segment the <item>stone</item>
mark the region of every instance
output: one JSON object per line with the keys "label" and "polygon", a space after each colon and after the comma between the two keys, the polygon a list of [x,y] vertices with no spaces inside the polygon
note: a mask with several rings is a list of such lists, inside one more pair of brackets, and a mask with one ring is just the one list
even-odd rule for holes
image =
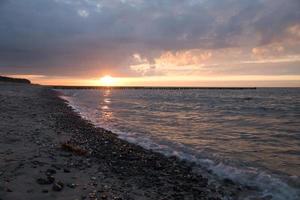
{"label": "stone", "polygon": [[52,182],[47,179],[42,178],[38,178],[36,181],[38,184],[43,185],[48,185],[52,183]]}
{"label": "stone", "polygon": [[64,173],[70,173],[70,170],[66,168],[64,168],[63,172],[64,170]]}
{"label": "stone", "polygon": [[225,178],[223,181],[225,185],[234,185],[234,183],[231,179]]}
{"label": "stone", "polygon": [[104,193],[102,194],[101,195],[101,199],[107,199],[109,197]]}
{"label": "stone", "polygon": [[52,189],[55,191],[61,191],[63,189],[64,185],[63,183],[59,181],[59,182],[54,183]]}
{"label": "stone", "polygon": [[56,174],[56,170],[52,169],[47,169],[46,171],[46,175],[49,176],[55,174]]}
{"label": "stone", "polygon": [[50,184],[54,182],[55,180],[54,176],[48,176],[47,178]]}
{"label": "stone", "polygon": [[60,166],[56,164],[52,164],[51,166],[57,170],[60,170],[62,168]]}
{"label": "stone", "polygon": [[89,198],[91,199],[95,199],[96,197],[96,193],[92,192],[90,193],[89,194]]}
{"label": "stone", "polygon": [[76,188],[76,184],[72,183],[70,183],[66,185],[68,186],[66,187],[72,188],[72,189]]}

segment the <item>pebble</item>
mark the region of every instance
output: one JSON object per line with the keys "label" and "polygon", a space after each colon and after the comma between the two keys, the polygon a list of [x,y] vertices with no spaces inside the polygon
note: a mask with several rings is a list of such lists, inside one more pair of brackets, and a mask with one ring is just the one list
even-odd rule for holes
{"label": "pebble", "polygon": [[225,185],[234,185],[234,182],[230,179],[226,178],[223,180]]}
{"label": "pebble", "polygon": [[[147,196],[143,198],[151,199],[155,193],[160,194],[167,199],[192,199],[193,197],[204,200],[211,199],[219,199],[220,191],[215,189],[209,190],[210,188],[207,179],[198,176],[194,177],[189,168],[185,167],[185,163],[180,163],[175,156],[169,161],[166,159],[160,159],[161,157],[149,151],[144,152],[139,148],[118,140],[109,131],[97,141],[98,137],[93,136],[97,134],[81,134],[87,132],[94,132],[92,128],[86,128],[71,117],[69,118],[64,115],[52,115],[57,121],[63,125],[68,125],[69,127],[65,127],[66,131],[70,127],[77,126],[74,129],[76,132],[74,140],[83,138],[77,142],[83,141],[86,149],[90,151],[94,150],[94,154],[105,161],[99,168],[105,175],[98,176],[90,170],[85,170],[92,173],[86,178],[90,179],[89,184],[96,186],[98,181],[103,179],[104,176],[110,178],[111,176],[110,170],[112,169],[124,177],[124,187],[119,186],[114,190],[122,191],[122,196],[127,199],[133,195],[135,195],[134,186],[138,188],[137,196],[141,194]],[[75,157],[70,152],[62,152],[61,156],[66,157],[63,164],[55,164],[48,167],[52,169],[42,170],[42,174],[46,173],[46,176],[42,176],[36,181],[40,184],[51,184],[49,190],[39,190],[48,194],[52,190],[66,192],[77,191],[68,188],[85,189],[79,195],[79,199],[89,199],[89,194],[92,197],[100,199],[123,199],[114,196],[112,193],[105,191],[112,191],[107,187],[113,187],[114,185],[105,182],[101,184],[103,191],[88,191],[92,188],[99,189],[96,187],[86,186],[82,182],[74,180],[73,174],[69,174],[71,181],[67,184],[56,181],[52,175],[59,173],[69,173],[81,167],[86,168],[94,165],[93,159],[86,159],[81,156],[82,162],[79,162],[79,158]],[[142,194],[144,188],[149,187],[149,191]],[[37,161],[35,167],[44,164]],[[66,110],[64,107],[60,109],[62,113]],[[164,190],[171,194],[164,194]],[[103,143],[112,145],[106,145],[103,148]],[[0,168],[0,177],[3,170]],[[43,141],[40,138],[37,142]],[[77,186],[75,183],[81,183]],[[58,196],[63,193],[57,193]],[[130,184],[126,183],[130,180]],[[88,196],[80,196],[83,194]],[[48,157],[53,158],[53,155]],[[78,178],[81,175],[77,174]],[[60,117],[62,121],[58,120]],[[60,162],[59,160],[54,162]]]}
{"label": "pebble", "polygon": [[60,153],[60,156],[65,157],[71,157],[73,155],[70,153]]}
{"label": "pebble", "polygon": [[49,182],[49,183],[53,183],[55,180],[54,176],[48,176],[47,178]]}
{"label": "pebble", "polygon": [[102,194],[101,195],[102,200],[103,199],[107,199],[109,197],[104,193]]}
{"label": "pebble", "polygon": [[92,199],[96,198],[96,193],[92,192],[90,193],[89,194],[89,198]]}
{"label": "pebble", "polygon": [[42,178],[38,178],[36,181],[38,184],[43,185],[48,185],[53,183],[55,179],[53,179],[55,178],[51,176],[46,179]]}
{"label": "pebble", "polygon": [[92,186],[96,186],[99,185],[95,182],[91,183]]}
{"label": "pebble", "polygon": [[56,170],[52,169],[47,169],[46,171],[46,175],[50,176],[51,175],[56,174]]}
{"label": "pebble", "polygon": [[6,191],[9,192],[14,192],[9,188],[7,188]]}
{"label": "pebble", "polygon": [[56,164],[52,164],[51,166],[56,169],[59,170],[62,168],[60,166]]}
{"label": "pebble", "polygon": [[63,183],[59,181],[59,182],[54,183],[52,189],[55,191],[61,191],[63,189],[64,185]]}
{"label": "pebble", "polygon": [[73,189],[76,188],[76,184],[72,183],[70,183],[66,185],[68,186],[68,187]]}
{"label": "pebble", "polygon": [[65,167],[63,171],[66,173],[70,173],[70,170],[66,168]]}

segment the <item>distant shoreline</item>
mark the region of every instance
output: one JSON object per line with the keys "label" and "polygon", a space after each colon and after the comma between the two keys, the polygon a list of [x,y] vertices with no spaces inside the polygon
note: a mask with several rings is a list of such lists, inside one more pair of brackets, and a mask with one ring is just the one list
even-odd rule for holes
{"label": "distant shoreline", "polygon": [[203,89],[208,90],[206,89],[223,90],[254,90],[258,88],[256,87],[156,87],[138,86],[55,86],[49,85],[46,87],[49,87],[55,89],[109,89],[149,89],[154,90],[152,89],[167,90],[186,90]]}
{"label": "distant shoreline", "polygon": [[31,84],[31,81],[27,79],[19,78],[14,78],[5,76],[1,76],[0,74],[0,82],[16,83],[29,84]]}

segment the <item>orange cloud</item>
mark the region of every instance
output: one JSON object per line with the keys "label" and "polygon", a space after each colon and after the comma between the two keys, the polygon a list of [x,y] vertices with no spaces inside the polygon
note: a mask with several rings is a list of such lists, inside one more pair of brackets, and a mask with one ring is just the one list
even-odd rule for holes
{"label": "orange cloud", "polygon": [[159,58],[155,59],[155,63],[161,65],[169,65],[182,66],[191,65],[200,64],[205,61],[209,60],[212,56],[212,53],[209,51],[193,50],[188,50],[186,51],[178,51],[174,53],[170,51],[163,53]]}
{"label": "orange cloud", "polygon": [[290,27],[287,29],[288,33],[289,33],[294,36],[299,37],[300,37],[300,24],[296,24],[298,25],[294,25]]}
{"label": "orange cloud", "polygon": [[280,55],[281,54],[285,51],[285,47],[282,45],[278,43],[274,43],[276,44],[271,44],[266,46],[260,47],[256,47],[252,49],[252,53],[254,57],[259,58],[271,57]]}

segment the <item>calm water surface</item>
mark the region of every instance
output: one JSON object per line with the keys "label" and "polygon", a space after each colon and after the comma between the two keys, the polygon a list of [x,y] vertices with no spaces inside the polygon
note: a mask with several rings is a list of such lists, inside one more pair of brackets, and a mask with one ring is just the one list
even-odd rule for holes
{"label": "calm water surface", "polygon": [[129,141],[168,155],[174,155],[197,163],[211,170],[219,176],[230,178],[242,184],[259,186],[264,195],[272,194],[274,199],[299,199],[300,153],[300,89],[281,89],[231,90],[203,90],[199,89],[191,90],[119,90],[115,89],[109,90],[60,90],[71,105],[85,117],[97,125],[118,133],[120,137]]}

